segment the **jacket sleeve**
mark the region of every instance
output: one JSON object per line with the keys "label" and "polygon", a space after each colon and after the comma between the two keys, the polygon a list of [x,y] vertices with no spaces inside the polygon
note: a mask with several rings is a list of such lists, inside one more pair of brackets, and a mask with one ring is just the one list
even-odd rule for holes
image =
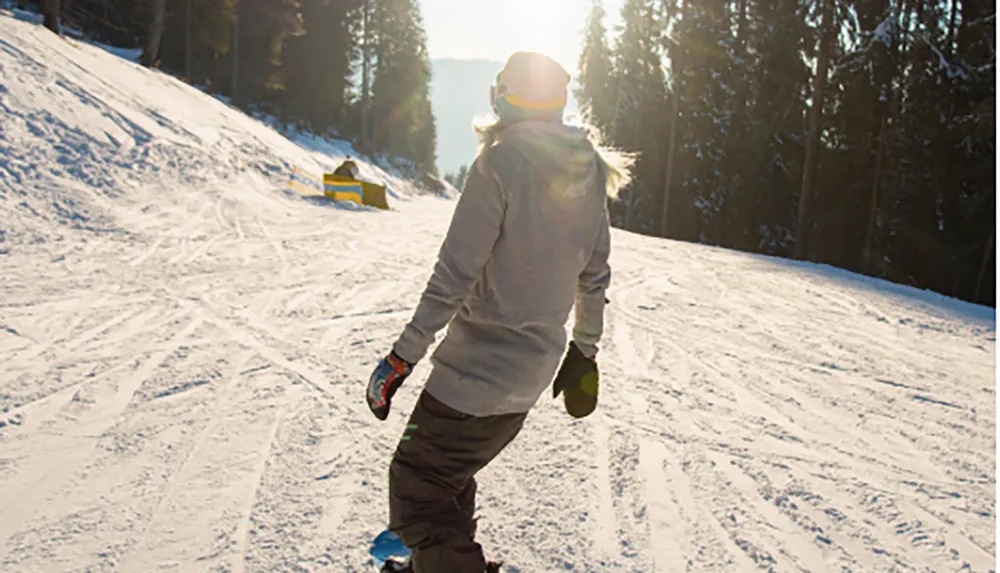
{"label": "jacket sleeve", "polygon": [[456,206],[447,235],[441,247],[435,267],[412,318],[395,344],[393,349],[400,358],[412,364],[418,362],[425,356],[437,333],[447,325],[480,279],[484,267],[500,234],[506,208],[506,202],[499,180],[486,161],[486,154],[481,154],[470,168],[467,181]]}
{"label": "jacket sleeve", "polygon": [[588,263],[580,275],[575,303],[575,323],[573,331],[573,340],[585,356],[592,357],[598,353],[598,345],[603,334],[604,320],[604,311],[606,302],[605,293],[610,284],[611,272],[609,263],[610,249],[610,230],[607,210],[605,209],[600,225],[598,236],[592,253]]}

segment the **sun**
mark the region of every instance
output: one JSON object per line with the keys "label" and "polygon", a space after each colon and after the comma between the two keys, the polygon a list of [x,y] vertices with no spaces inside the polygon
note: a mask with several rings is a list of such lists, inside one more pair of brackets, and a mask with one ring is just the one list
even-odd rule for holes
{"label": "sun", "polygon": [[510,0],[500,3],[460,0],[420,0],[428,32],[428,40],[433,57],[468,59],[486,59],[503,62],[515,51],[533,51],[547,54],[575,74],[582,42],[582,35],[590,0]]}

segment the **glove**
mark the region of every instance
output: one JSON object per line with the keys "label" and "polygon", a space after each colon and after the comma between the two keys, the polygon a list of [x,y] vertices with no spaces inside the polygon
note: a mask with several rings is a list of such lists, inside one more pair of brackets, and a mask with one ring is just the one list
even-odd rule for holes
{"label": "glove", "polygon": [[558,372],[553,385],[553,398],[558,397],[562,392],[566,411],[575,418],[583,418],[593,412],[597,404],[599,385],[599,372],[595,358],[587,358],[574,342],[570,342],[567,353]]}
{"label": "glove", "polygon": [[391,353],[381,360],[371,375],[367,388],[366,395],[368,406],[374,415],[380,420],[385,420],[388,416],[390,410],[392,397],[412,371],[413,365],[402,360],[395,352]]}

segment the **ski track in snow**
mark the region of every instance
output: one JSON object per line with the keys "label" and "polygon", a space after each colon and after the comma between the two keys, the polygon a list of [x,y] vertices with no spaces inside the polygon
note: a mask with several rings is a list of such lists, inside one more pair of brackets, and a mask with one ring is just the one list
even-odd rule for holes
{"label": "ski track in snow", "polygon": [[[411,197],[396,179],[395,211],[353,211],[284,193],[281,168],[330,168],[339,158],[304,148],[162,74],[141,69],[84,44],[70,43],[0,13],[0,221],[8,234],[0,264],[0,571],[350,571],[369,571],[367,544],[386,521],[386,467],[431,364],[421,364],[398,395],[389,421],[379,424],[364,406],[363,388],[371,369],[408,321],[431,270],[453,206],[446,200]],[[995,571],[995,319],[993,311],[829,269],[615,232],[599,410],[586,420],[573,420],[545,393],[518,438],[479,478],[480,537],[490,557],[503,558],[510,572],[850,571],[855,572]]]}

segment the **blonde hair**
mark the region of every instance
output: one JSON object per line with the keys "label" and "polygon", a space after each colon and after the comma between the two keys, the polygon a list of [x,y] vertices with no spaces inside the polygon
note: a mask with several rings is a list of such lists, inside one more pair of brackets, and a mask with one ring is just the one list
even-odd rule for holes
{"label": "blonde hair", "polygon": [[[635,163],[637,154],[623,151],[604,142],[604,137],[599,128],[581,119],[575,122],[565,124],[569,127],[581,130],[596,152],[601,169],[605,177],[605,184],[607,196],[613,199],[617,198],[621,190],[628,186],[632,179],[632,169]],[[497,141],[500,134],[507,125],[495,117],[476,117],[473,123],[473,128],[480,141],[478,155],[492,147]]]}
{"label": "blonde hair", "polygon": [[572,125],[582,130],[587,134],[587,138],[595,149],[606,179],[607,195],[613,199],[617,198],[621,190],[628,186],[632,181],[633,175],[632,170],[637,158],[637,153],[630,153],[615,147],[605,142],[605,138],[600,129],[591,123],[582,120]]}

